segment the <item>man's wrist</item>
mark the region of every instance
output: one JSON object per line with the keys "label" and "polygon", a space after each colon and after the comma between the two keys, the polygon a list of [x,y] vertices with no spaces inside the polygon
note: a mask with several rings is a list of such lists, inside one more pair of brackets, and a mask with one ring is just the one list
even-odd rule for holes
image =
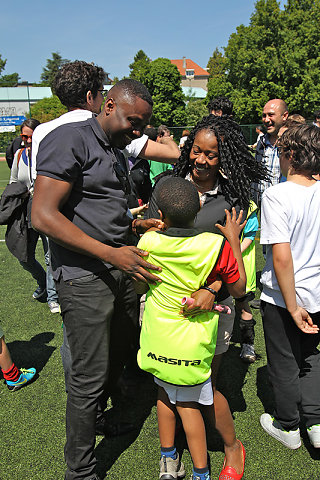
{"label": "man's wrist", "polygon": [[215,290],[207,286],[202,286],[198,289],[203,289],[208,291],[216,297],[218,294]]}

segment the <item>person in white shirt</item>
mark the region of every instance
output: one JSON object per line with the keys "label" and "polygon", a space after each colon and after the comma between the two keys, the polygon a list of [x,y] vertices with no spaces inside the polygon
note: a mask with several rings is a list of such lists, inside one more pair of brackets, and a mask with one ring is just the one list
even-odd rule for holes
{"label": "person in white shirt", "polygon": [[271,187],[264,191],[262,198],[261,223],[261,243],[267,245],[267,256],[261,279],[263,290],[261,297],[261,306],[267,354],[269,376],[273,387],[275,403],[274,416],[264,413],[259,420],[265,431],[290,449],[300,448],[301,442],[299,426],[300,421],[299,404],[306,422],[307,431],[311,444],[316,448],[320,448],[320,353],[317,349],[320,341],[319,327],[320,323],[320,219],[319,215],[320,199],[320,184],[315,176],[320,170],[320,131],[316,126],[298,125],[287,129],[278,141],[278,146],[282,173],[287,177],[287,181]]}

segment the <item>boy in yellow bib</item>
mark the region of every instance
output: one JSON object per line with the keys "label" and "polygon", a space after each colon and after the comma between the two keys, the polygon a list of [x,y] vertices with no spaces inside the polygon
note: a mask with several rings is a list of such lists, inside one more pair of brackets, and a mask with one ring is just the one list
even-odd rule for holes
{"label": "boy in yellow bib", "polygon": [[[218,226],[228,241],[222,236],[207,232],[201,233],[193,227],[194,219],[200,208],[199,195],[193,184],[179,177],[170,177],[159,186],[158,201],[161,218],[167,227],[167,231],[148,231],[140,241],[137,247],[149,252],[148,261],[162,268],[160,275],[161,283],[151,285],[147,295],[140,339],[140,349],[138,353],[138,363],[141,368],[153,374],[158,385],[158,397],[157,408],[159,431],[161,445],[160,480],[169,480],[181,478],[185,475],[185,471],[174,446],[175,426],[175,407],[182,420],[194,466],[193,480],[209,480],[205,429],[199,405],[211,405],[213,401],[211,381],[211,363],[214,355],[219,314],[211,311],[193,311],[191,315],[181,309],[181,298],[190,295],[201,287],[212,289],[214,283],[205,287],[207,276],[214,278],[212,270],[227,283],[231,294],[238,297],[245,293],[246,278],[240,248],[239,235],[242,228],[241,214],[237,220],[234,210],[231,216],[227,211],[227,221],[225,227]],[[139,294],[144,292],[138,287]]]}

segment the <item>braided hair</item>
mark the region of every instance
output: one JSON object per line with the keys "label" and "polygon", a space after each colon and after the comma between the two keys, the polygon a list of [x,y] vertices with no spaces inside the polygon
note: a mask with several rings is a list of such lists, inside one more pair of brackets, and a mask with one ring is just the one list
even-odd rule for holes
{"label": "braided hair", "polygon": [[196,134],[200,131],[205,130],[211,131],[217,137],[220,166],[220,176],[222,192],[228,202],[237,197],[241,208],[247,209],[251,198],[253,185],[269,179],[268,170],[266,167],[256,161],[251,150],[246,143],[244,136],[240,127],[233,119],[226,115],[220,116],[209,115],[198,122],[188,137],[181,152],[180,158],[174,168],[173,175],[184,178],[192,170],[189,159]]}

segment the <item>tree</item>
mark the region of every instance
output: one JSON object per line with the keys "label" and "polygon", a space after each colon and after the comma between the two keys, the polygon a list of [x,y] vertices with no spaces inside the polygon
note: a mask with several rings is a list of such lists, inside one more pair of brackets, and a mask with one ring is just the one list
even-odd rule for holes
{"label": "tree", "polygon": [[43,68],[43,71],[40,78],[43,85],[52,87],[52,84],[55,77],[60,68],[65,64],[69,62],[69,60],[65,59],[64,60],[58,52],[53,52],[52,55],[52,59],[47,59],[46,67]]}
{"label": "tree", "polygon": [[44,98],[40,100],[31,106],[31,114],[32,118],[34,118],[38,120],[42,123],[52,120],[67,112],[67,108],[62,104],[57,96],[53,96],[49,98]]}
{"label": "tree", "polygon": [[213,53],[208,62],[207,67],[210,77],[214,77],[218,75],[224,75],[226,67],[226,60],[222,53],[220,52],[218,48],[216,48]]}
{"label": "tree", "polygon": [[186,119],[186,125],[190,127],[191,127],[195,126],[198,121],[202,119],[202,117],[208,115],[208,111],[205,104],[203,100],[199,99],[191,99],[188,103],[185,109]]}
{"label": "tree", "polygon": [[0,86],[4,87],[8,87],[15,86],[18,84],[20,78],[17,72],[12,74],[4,75],[0,77]]}
{"label": "tree", "polygon": [[224,70],[217,75],[217,69],[221,63],[221,58],[216,51],[214,64],[216,68],[208,83],[208,101],[217,95],[226,95],[233,101],[236,119],[244,123],[252,123],[259,122],[264,104],[271,98],[282,98],[287,102],[290,111],[298,112],[307,117],[319,106],[320,90],[320,0],[289,0],[282,11],[277,0],[258,0],[255,5],[255,9],[251,17],[249,26],[240,25],[230,37],[228,44],[224,51]]}
{"label": "tree", "polygon": [[140,81],[140,82],[145,84],[146,79],[148,74],[150,70],[150,65],[151,59],[147,56],[143,50],[139,50],[136,55],[135,54],[134,61],[129,66],[130,70],[130,74],[129,77],[136,80]]}
{"label": "tree", "polygon": [[3,70],[4,70],[6,63],[7,60],[5,60],[7,59],[3,60],[1,55],[0,53],[0,75]]}
{"label": "tree", "polygon": [[184,125],[186,120],[184,96],[180,85],[181,77],[177,67],[171,63],[169,59],[163,58],[158,58],[150,63],[150,69],[145,82],[144,82],[152,96],[154,102],[153,111],[153,121],[156,125],[165,124],[169,126]]}
{"label": "tree", "polygon": [[[14,73],[12,74],[4,75],[0,76],[0,87],[6,87],[15,86],[18,82],[20,77],[19,77],[18,73]],[[5,59],[3,60],[0,53],[0,75],[5,68],[5,67],[7,60]]]}

